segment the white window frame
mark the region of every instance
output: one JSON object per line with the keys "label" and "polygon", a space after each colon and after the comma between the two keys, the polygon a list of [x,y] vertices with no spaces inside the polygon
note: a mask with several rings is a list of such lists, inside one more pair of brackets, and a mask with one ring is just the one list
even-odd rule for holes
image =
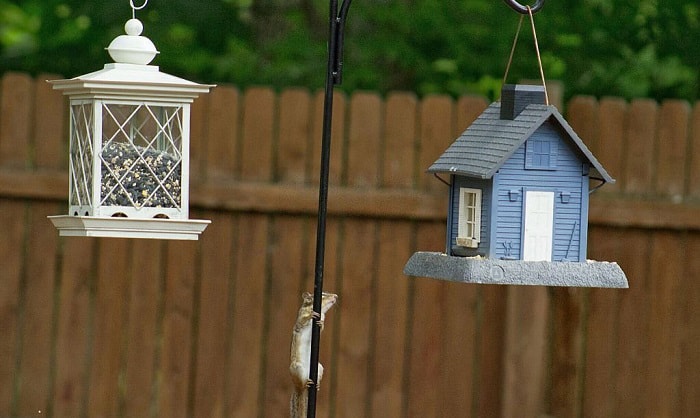
{"label": "white window frame", "polygon": [[477,248],[480,241],[481,221],[482,189],[464,188],[460,188],[459,193],[458,235],[456,239],[457,245],[470,248]]}

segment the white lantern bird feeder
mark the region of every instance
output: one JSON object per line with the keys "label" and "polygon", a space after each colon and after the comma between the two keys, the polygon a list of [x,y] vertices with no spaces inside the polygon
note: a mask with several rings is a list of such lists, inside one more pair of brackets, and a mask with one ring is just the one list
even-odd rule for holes
{"label": "white lantern bird feeder", "polygon": [[[139,20],[132,18],[125,25],[126,34],[116,37],[106,49],[115,62],[104,65],[104,69],[71,79],[51,81],[55,90],[61,90],[70,100],[69,214],[49,217],[62,236],[84,236],[195,240],[211,221],[188,219],[189,185],[190,105],[200,94],[209,92],[213,85],[202,85],[161,72],[157,66],[149,65],[158,52],[152,42],[141,34],[143,27]],[[138,10],[131,1],[132,10]]]}

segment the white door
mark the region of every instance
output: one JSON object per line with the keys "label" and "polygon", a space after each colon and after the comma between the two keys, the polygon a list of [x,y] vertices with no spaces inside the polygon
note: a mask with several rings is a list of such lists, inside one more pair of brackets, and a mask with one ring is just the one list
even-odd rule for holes
{"label": "white door", "polygon": [[523,247],[523,260],[528,261],[551,261],[553,236],[554,192],[532,191],[526,191],[525,200],[524,238]]}

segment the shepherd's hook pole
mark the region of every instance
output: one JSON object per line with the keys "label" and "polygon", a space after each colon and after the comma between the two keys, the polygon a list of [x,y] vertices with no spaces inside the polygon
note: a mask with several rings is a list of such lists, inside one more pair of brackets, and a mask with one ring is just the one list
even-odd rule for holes
{"label": "shepherd's hook pole", "polygon": [[[343,37],[345,23],[351,0],[343,0],[339,11],[338,6],[338,0],[330,0],[329,13],[329,32],[327,69],[325,89],[319,188],[319,196],[314,289],[313,311],[320,314],[322,301],[325,247],[326,225],[331,141],[332,123],[333,97],[334,86],[342,83],[342,73]],[[309,378],[312,382],[308,390],[307,418],[316,418],[316,408],[318,369],[320,341],[320,331],[319,317],[314,317],[312,331]]]}

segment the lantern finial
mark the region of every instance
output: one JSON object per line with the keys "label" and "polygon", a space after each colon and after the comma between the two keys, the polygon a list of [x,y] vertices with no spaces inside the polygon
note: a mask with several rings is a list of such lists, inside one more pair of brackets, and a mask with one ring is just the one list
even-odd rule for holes
{"label": "lantern finial", "polygon": [[135,18],[135,11],[142,9],[146,6],[147,0],[141,6],[137,7],[134,5],[133,0],[129,0],[132,10],[132,18],[127,21],[124,27],[126,35],[120,35],[111,42],[107,49],[110,55],[116,63],[134,64],[141,65],[148,65],[159,52],[151,40],[145,36],[141,36],[143,29],[143,25],[140,20]]}

